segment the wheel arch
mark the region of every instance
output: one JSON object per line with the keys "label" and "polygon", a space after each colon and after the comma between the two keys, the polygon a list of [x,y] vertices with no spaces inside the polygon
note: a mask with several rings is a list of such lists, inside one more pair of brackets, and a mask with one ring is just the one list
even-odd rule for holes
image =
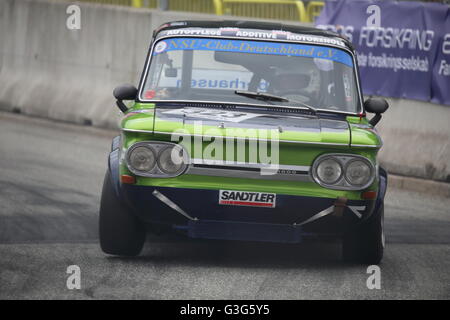
{"label": "wheel arch", "polygon": [[378,212],[381,206],[384,202],[385,195],[387,190],[388,180],[388,174],[386,170],[380,166],[379,171],[379,190],[375,205],[374,212]]}
{"label": "wheel arch", "polygon": [[109,153],[108,162],[108,168],[110,175],[111,182],[113,186],[116,196],[120,198],[120,190],[119,169],[119,149],[115,149]]}

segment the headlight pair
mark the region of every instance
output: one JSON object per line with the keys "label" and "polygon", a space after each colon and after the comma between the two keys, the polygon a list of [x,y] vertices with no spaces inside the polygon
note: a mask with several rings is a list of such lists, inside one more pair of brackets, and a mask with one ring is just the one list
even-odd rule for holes
{"label": "headlight pair", "polygon": [[322,186],[333,189],[348,190],[361,190],[366,188],[372,184],[375,176],[375,168],[371,162],[366,158],[362,156],[345,154],[326,154],[317,158],[314,162],[312,169],[312,175],[315,181]]}
{"label": "headlight pair", "polygon": [[177,144],[165,142],[139,142],[129,147],[127,154],[127,165],[130,171],[136,175],[140,176],[155,177],[174,177],[180,175],[186,170],[188,162],[188,156],[184,148]]}

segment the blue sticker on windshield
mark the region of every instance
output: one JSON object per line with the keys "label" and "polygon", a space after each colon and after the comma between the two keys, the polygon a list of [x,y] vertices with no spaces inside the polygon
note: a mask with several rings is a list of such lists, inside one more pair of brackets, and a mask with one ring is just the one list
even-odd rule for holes
{"label": "blue sticker on windshield", "polygon": [[288,43],[237,40],[198,38],[172,38],[160,41],[154,47],[153,55],[168,51],[179,50],[196,50],[217,51],[236,52],[260,54],[298,56],[307,57],[330,60],[342,63],[353,68],[353,62],[351,56],[346,52],[342,50],[330,47],[315,45],[298,44]]}

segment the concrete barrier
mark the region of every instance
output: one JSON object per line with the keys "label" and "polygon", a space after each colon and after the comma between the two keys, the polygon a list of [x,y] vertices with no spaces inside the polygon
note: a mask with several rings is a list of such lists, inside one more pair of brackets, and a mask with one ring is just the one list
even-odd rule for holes
{"label": "concrete barrier", "polygon": [[[105,6],[92,4],[78,3],[81,8],[81,30],[71,30],[66,27],[66,9],[70,3],[64,2],[13,0],[0,1],[0,109],[12,111],[16,110],[26,114],[79,123],[86,123],[102,127],[117,127],[117,118],[119,113],[112,95],[113,87],[123,83],[138,83],[153,30],[165,21],[186,19],[186,13],[175,13],[115,6]],[[195,19],[211,19],[212,15],[188,14]]]}
{"label": "concrete barrier", "polygon": [[450,106],[443,106],[419,101],[388,98],[390,107],[383,117],[377,128],[382,136],[384,145],[379,154],[382,164],[388,171],[401,175],[450,182]]}
{"label": "concrete barrier", "polygon": [[[123,83],[138,83],[153,29],[166,21],[188,19],[224,19],[213,15],[196,14],[181,12],[166,12],[152,10],[78,3],[81,8],[81,30],[70,30],[66,28],[68,2],[17,0],[1,0],[0,8],[0,109],[21,112],[29,115],[103,127],[115,128],[120,114],[112,96],[113,87]],[[389,99],[391,107],[378,127],[385,144],[380,154],[382,162],[392,173],[450,182],[450,108],[416,101]]]}

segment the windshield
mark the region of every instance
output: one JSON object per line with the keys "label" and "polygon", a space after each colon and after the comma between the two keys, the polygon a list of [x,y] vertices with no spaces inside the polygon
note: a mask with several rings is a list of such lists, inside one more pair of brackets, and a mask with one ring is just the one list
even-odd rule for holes
{"label": "windshield", "polygon": [[[359,101],[354,72],[353,59],[346,51],[331,47],[316,45],[261,41],[179,37],[161,40],[155,43],[148,72],[141,95],[141,100],[147,101],[160,100],[171,100],[271,105],[302,106],[306,104],[314,108],[355,113],[359,111],[358,105]],[[286,98],[282,100],[264,99],[263,95],[240,94],[235,91],[244,91],[264,93]]]}

